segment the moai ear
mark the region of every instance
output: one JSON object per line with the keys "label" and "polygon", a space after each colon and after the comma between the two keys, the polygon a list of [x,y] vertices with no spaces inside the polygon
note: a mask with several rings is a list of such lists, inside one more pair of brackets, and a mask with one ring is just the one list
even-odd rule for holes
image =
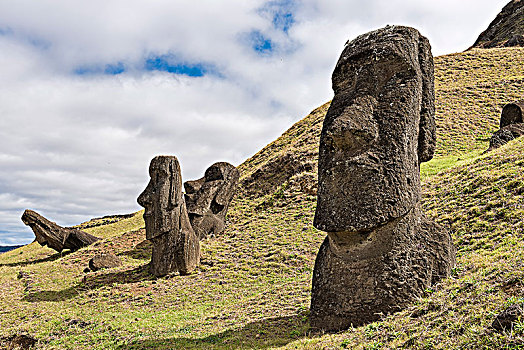
{"label": "moai ear", "polygon": [[182,199],[182,192],[181,187],[182,183],[180,166],[177,160],[170,160],[169,165],[169,170],[170,174],[169,175],[170,182],[168,208],[172,209],[176,208],[181,203]]}
{"label": "moai ear", "polygon": [[419,39],[419,63],[422,74],[422,98],[420,116],[418,146],[418,154],[419,164],[430,160],[433,156],[436,144],[435,106],[434,93],[434,66],[430,43],[424,36]]}

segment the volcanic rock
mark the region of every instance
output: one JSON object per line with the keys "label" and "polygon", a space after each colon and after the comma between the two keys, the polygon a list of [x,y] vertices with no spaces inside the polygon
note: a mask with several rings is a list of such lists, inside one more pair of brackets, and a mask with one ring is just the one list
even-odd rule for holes
{"label": "volcanic rock", "polygon": [[516,304],[512,304],[503,311],[497,315],[495,319],[492,323],[492,327],[499,332],[506,331],[511,331],[514,325],[518,320],[520,318],[524,316],[523,310],[521,306]]}
{"label": "volcanic rock", "polygon": [[388,27],[360,36],[347,44],[335,68],[332,78],[335,95],[324,121],[320,140],[318,173],[319,183],[314,226],[328,234],[317,256],[313,276],[310,326],[327,331],[337,331],[376,320],[382,315],[402,309],[432,284],[448,276],[455,261],[455,252],[449,232],[426,218],[420,208],[420,163],[432,159],[436,141],[435,124],[433,60],[429,42],[416,29],[398,26]]}
{"label": "volcanic rock", "polygon": [[518,101],[511,103],[506,104],[503,108],[501,115],[500,124],[500,128],[513,124],[522,123],[524,122],[523,118],[524,112],[524,100],[522,101]]}
{"label": "volcanic rock", "polygon": [[200,243],[190,223],[186,208],[186,203],[183,197],[181,172],[179,162],[175,156],[158,156],[152,159],[149,169],[150,180],[146,188],[138,197],[137,202],[145,208],[144,217],[146,229],[146,238],[152,242],[153,247],[150,268],[151,273],[158,277],[177,271],[183,275],[188,274],[194,270],[199,263],[200,257]]}
{"label": "volcanic rock", "polygon": [[7,348],[8,350],[12,350],[17,349],[22,350],[31,349],[37,342],[37,340],[30,336],[26,335],[16,335],[11,339]]}
{"label": "volcanic rock", "polygon": [[524,108],[524,101],[518,101],[505,105],[502,111],[500,122],[500,129],[492,135],[487,152],[500,147],[512,140],[524,135],[524,124],[523,120]]}
{"label": "volcanic rock", "polygon": [[225,217],[231,201],[237,188],[239,176],[239,171],[231,164],[224,162],[217,162],[209,167],[205,172],[204,177],[193,181],[188,181],[184,183],[185,193],[185,199],[188,213],[191,224],[198,238],[201,239],[222,233],[225,226]]}
{"label": "volcanic rock", "polygon": [[60,252],[64,249],[76,250],[89,245],[99,240],[99,238],[80,230],[72,228],[64,228],[49,220],[34,211],[28,209],[24,211],[21,220],[32,229],[36,237],[37,242],[42,246],[46,246]]}
{"label": "volcanic rock", "polygon": [[524,46],[524,1],[520,0],[513,0],[508,3],[491,23],[485,31],[480,34],[473,47],[484,48],[503,47],[520,46]]}

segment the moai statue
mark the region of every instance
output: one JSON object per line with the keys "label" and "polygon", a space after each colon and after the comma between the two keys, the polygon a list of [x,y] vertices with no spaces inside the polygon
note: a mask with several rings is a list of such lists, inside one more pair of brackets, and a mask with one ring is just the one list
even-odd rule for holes
{"label": "moai statue", "polygon": [[217,235],[224,231],[225,223],[225,217],[230,203],[235,193],[238,184],[239,176],[239,171],[231,164],[224,162],[217,162],[209,167],[205,172],[204,177],[193,181],[188,181],[184,183],[186,203],[190,221],[193,228],[199,239],[203,239],[208,236]]}
{"label": "moai statue", "polygon": [[175,156],[158,156],[152,159],[149,169],[150,181],[146,188],[136,201],[145,208],[144,218],[146,229],[146,238],[152,241],[153,249],[150,270],[155,276],[162,276],[177,271],[182,275],[188,274],[194,270],[199,263],[200,257],[200,246],[198,238],[192,228],[187,214],[185,202],[183,197],[181,173],[179,162]]}
{"label": "moai statue", "polygon": [[62,227],[40,215],[36,212],[28,209],[24,211],[24,212],[21,218],[24,224],[28,225],[34,233],[37,241],[40,245],[49,247],[61,253],[63,249],[68,249],[74,251],[91,244],[99,240],[99,238],[83,231],[73,228],[68,228]]}
{"label": "moai statue", "polygon": [[524,110],[524,100],[507,104],[503,108],[500,120],[500,129],[493,134],[489,143],[489,148],[484,152],[488,152],[500,147],[511,141],[524,135],[524,122],[523,118]]}
{"label": "moai statue", "polygon": [[434,114],[434,67],[429,41],[416,30],[408,27],[390,26],[358,37],[346,45],[333,73],[332,82],[335,95],[324,121],[320,140],[318,173],[319,185],[314,226],[328,234],[317,255],[313,276],[310,327],[327,331],[337,331],[379,319],[383,315],[401,309],[415,297],[420,296],[430,284],[448,276],[454,263],[455,253],[449,232],[426,218],[421,211],[420,163],[432,159],[436,141]]}

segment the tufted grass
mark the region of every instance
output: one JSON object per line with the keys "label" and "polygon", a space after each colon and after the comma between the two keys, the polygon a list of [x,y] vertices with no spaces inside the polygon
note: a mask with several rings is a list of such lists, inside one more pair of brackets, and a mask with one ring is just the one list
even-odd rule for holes
{"label": "tufted grass", "polygon": [[[524,326],[502,334],[496,333],[489,327],[496,314],[510,304],[524,301],[523,243],[524,187],[524,140],[519,139],[489,154],[483,154],[490,134],[496,129],[503,104],[522,96],[524,49],[490,49],[436,57],[436,80],[438,141],[436,157],[422,166],[424,208],[428,216],[451,229],[458,249],[458,263],[451,278],[426,291],[426,295],[404,311],[384,317],[381,321],[336,334],[312,334],[308,328],[311,275],[316,254],[325,234],[311,227],[316,197],[285,183],[274,193],[254,200],[238,195],[231,205],[225,234],[202,242],[202,264],[194,274],[157,279],[147,272],[151,247],[146,240],[140,211],[130,218],[85,230],[104,239],[77,252],[60,254],[34,243],[0,256],[0,338],[25,332],[36,338],[40,349],[384,349],[399,348],[432,349],[509,349],[524,345]],[[323,117],[328,107],[327,103],[296,124],[283,135],[240,166],[244,179],[279,154],[290,152],[316,152]],[[82,272],[95,253],[109,251],[118,254],[124,262],[123,267],[91,273]]]}

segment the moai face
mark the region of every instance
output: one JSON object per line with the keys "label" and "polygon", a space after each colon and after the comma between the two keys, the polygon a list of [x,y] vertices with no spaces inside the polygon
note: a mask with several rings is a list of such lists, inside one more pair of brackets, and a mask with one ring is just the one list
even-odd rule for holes
{"label": "moai face", "polygon": [[31,228],[35,234],[35,237],[37,241],[41,246],[45,246],[49,244],[49,238],[47,234],[45,229],[38,223],[37,216],[36,218],[37,213],[31,210],[26,210],[23,215],[22,218],[23,223]]}
{"label": "moai face", "polygon": [[184,183],[186,193],[185,198],[190,220],[194,230],[200,239],[204,238],[210,234],[218,234],[223,231],[225,224],[225,217],[230,203],[234,195],[238,184],[239,174],[238,170],[231,164],[224,162],[219,162],[212,165],[207,169],[203,178],[196,180]]}
{"label": "moai face", "polygon": [[172,156],[157,156],[151,161],[149,169],[150,181],[145,189],[140,195],[136,201],[145,208],[144,218],[146,229],[146,238],[151,239],[168,232],[172,229],[179,227],[180,213],[180,207],[183,200],[181,188],[182,183],[181,178],[180,166],[176,157]]}
{"label": "moai face", "polygon": [[[319,184],[317,208],[314,224],[318,229],[328,232],[364,232],[403,216],[420,201],[420,184],[419,163],[431,159],[435,143],[432,57],[428,40],[421,36],[411,40],[401,40],[403,36],[412,36],[417,33],[403,31],[402,27],[392,27],[388,36],[381,35],[374,38],[375,32],[359,37],[346,46],[333,73],[333,88],[336,93],[325,119],[321,136],[319,154]],[[418,47],[407,47],[414,44]]]}

